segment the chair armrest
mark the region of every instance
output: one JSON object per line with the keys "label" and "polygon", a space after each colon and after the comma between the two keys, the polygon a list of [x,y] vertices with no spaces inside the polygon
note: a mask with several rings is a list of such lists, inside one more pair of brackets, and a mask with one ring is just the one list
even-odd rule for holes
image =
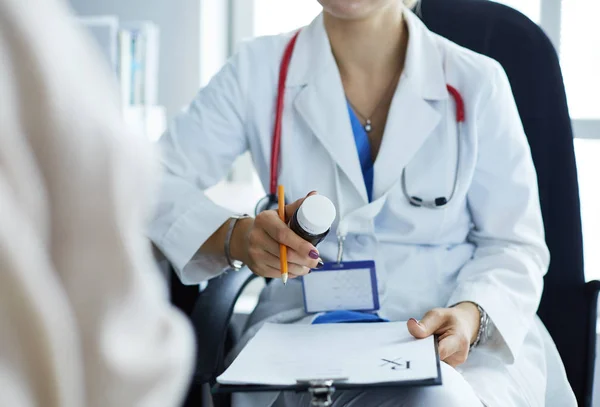
{"label": "chair armrest", "polygon": [[[600,290],[600,281],[596,280],[587,283],[585,288],[588,301],[589,328],[588,333],[588,353],[591,357],[588,357],[586,381],[586,394],[592,395],[593,389],[595,364],[596,362],[596,349],[597,327],[597,321],[598,297]],[[588,405],[591,405],[591,400],[588,400]]]}
{"label": "chair armrest", "polygon": [[597,296],[600,291],[600,281],[598,280],[593,280],[586,283],[586,291],[590,294],[595,295]]}
{"label": "chair armrest", "polygon": [[210,382],[214,379],[222,365],[224,357],[224,345],[231,317],[233,313],[235,304],[246,285],[256,277],[247,267],[237,271],[231,270],[209,281],[207,287],[198,297],[190,318],[194,329],[197,347],[196,366],[194,376],[195,384]]}

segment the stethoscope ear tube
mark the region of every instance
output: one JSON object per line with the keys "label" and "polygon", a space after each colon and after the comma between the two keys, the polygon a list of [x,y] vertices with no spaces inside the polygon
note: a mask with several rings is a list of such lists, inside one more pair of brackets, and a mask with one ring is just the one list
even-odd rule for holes
{"label": "stethoscope ear tube", "polygon": [[[405,173],[403,170],[402,177],[402,189],[405,196],[410,204],[415,207],[422,207],[430,209],[440,209],[444,207],[449,203],[449,199],[445,197],[440,197],[436,198],[432,201],[425,201],[421,198],[416,196],[412,196],[408,193],[406,185],[406,180]],[[452,196],[454,193],[453,189]]]}
{"label": "stethoscope ear tube", "polygon": [[448,89],[455,102],[456,108],[456,113],[457,155],[456,160],[455,175],[452,189],[449,197],[440,197],[436,198],[432,201],[425,201],[419,197],[410,195],[407,189],[406,182],[406,168],[402,170],[401,184],[403,193],[410,204],[416,207],[422,207],[430,209],[440,209],[448,205],[454,196],[459,182],[458,176],[461,160],[461,138],[462,124],[465,120],[464,105],[462,98],[456,89],[448,85]]}

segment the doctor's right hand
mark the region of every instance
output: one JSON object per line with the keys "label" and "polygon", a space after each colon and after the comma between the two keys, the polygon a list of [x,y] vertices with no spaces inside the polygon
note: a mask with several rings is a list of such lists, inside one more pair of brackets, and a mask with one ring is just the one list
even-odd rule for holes
{"label": "doctor's right hand", "polygon": [[[243,262],[254,273],[260,276],[270,278],[281,278],[279,245],[283,244],[288,247],[287,254],[289,279],[308,274],[311,268],[316,268],[322,263],[317,249],[310,243],[306,241],[293,232],[287,225],[291,217],[306,198],[303,198],[285,206],[286,222],[281,221],[276,210],[263,211],[254,219],[249,218],[240,220],[233,231],[231,249],[232,257]],[[307,197],[316,194],[312,191]]]}

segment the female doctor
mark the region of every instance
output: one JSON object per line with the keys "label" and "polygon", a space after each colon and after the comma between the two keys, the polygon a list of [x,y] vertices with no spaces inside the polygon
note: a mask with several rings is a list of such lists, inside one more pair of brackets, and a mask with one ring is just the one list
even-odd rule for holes
{"label": "female doctor", "polygon": [[[344,260],[376,260],[382,318],[408,321],[408,330],[417,338],[438,334],[440,356],[443,361],[443,386],[409,390],[349,392],[337,394],[336,406],[435,406],[544,407],[547,387],[547,347],[555,348],[536,314],[549,257],[544,238],[535,169],[507,78],[499,64],[431,33],[409,9],[411,0],[319,0],[324,12],[298,33],[261,38],[245,44],[176,120],[161,140],[165,170],[163,192],[151,229],[152,242],[172,261],[183,283],[196,283],[214,277],[238,260],[262,277],[279,277],[278,243],[287,245],[291,276],[303,276],[324,261],[335,260],[342,240]],[[328,238],[317,249],[294,234],[272,211],[263,211],[254,218],[236,215],[210,201],[203,192],[226,176],[233,160],[249,149],[265,189],[276,183],[285,184],[288,216],[311,190],[332,198],[339,215]],[[277,279],[263,291],[257,308],[251,316],[241,346],[267,321],[282,323],[306,322],[300,284],[284,285]],[[308,405],[301,395],[289,394],[236,395],[237,405],[274,406]],[[563,396],[560,406],[576,405],[555,350],[549,363],[558,367]],[[281,127],[280,154],[272,168],[273,128],[276,117]]]}

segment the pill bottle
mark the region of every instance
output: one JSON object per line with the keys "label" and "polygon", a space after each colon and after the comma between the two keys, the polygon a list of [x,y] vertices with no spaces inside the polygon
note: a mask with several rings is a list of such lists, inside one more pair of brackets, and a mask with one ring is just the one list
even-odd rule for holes
{"label": "pill bottle", "polygon": [[336,209],[330,199],[322,195],[313,195],[306,198],[293,215],[288,226],[299,236],[309,242],[314,246],[321,242],[328,234],[335,219],[336,215]]}

